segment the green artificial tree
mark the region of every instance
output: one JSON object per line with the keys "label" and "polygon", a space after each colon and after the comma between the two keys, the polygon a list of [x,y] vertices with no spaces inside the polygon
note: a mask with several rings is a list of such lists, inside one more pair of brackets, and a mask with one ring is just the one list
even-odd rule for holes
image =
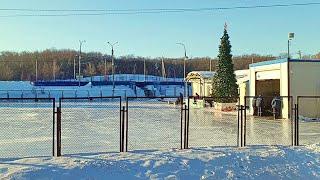
{"label": "green artificial tree", "polygon": [[227,31],[227,27],[225,24],[224,33],[221,39],[221,43],[219,47],[218,63],[217,64],[216,68],[216,72],[213,78],[212,95],[214,97],[224,97],[222,98],[216,98],[216,102],[225,103],[237,102],[238,92],[238,86],[236,83],[236,77],[234,73],[234,66],[232,61],[231,46],[228,33]]}

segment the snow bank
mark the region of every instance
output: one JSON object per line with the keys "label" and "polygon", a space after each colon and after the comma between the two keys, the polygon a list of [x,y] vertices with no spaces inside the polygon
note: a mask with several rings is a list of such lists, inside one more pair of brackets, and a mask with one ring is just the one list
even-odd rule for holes
{"label": "snow bank", "polygon": [[255,146],[247,148],[218,147],[183,150],[172,149],[163,151],[138,151],[126,153],[90,154],[79,154],[56,158],[47,157],[16,159],[0,159],[0,178],[3,179],[159,179],[253,179],[320,179],[320,157],[319,150],[320,144],[306,147],[261,146]]}

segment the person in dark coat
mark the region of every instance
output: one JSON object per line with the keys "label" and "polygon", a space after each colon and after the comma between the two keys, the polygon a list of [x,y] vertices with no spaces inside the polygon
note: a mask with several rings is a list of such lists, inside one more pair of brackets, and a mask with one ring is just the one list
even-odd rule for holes
{"label": "person in dark coat", "polygon": [[257,111],[256,100],[258,98],[254,97],[253,97],[252,101],[253,115],[257,115]]}
{"label": "person in dark coat", "polygon": [[281,100],[279,96],[276,95],[271,102],[272,109],[273,111],[274,119],[278,119],[280,115],[281,104]]}
{"label": "person in dark coat", "polygon": [[256,105],[257,109],[258,113],[257,111],[258,116],[262,116],[263,104],[263,99],[262,95],[259,95],[256,100]]}

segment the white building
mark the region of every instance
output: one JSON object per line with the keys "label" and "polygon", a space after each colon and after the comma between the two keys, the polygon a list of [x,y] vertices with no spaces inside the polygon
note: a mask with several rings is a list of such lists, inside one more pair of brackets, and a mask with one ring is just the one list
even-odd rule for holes
{"label": "white building", "polygon": [[208,96],[211,96],[212,92],[212,79],[215,73],[216,72],[206,71],[193,71],[187,74],[186,81],[190,83],[191,83],[192,95],[192,96],[196,96],[197,93],[200,97]]}

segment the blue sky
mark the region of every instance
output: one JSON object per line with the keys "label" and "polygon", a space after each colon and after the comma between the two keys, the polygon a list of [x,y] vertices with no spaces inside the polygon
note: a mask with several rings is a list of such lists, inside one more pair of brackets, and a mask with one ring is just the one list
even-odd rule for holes
{"label": "blue sky", "polygon": [[[218,47],[223,30],[224,23],[227,22],[232,45],[233,55],[249,54],[253,53],[278,55],[285,52],[287,47],[287,32],[296,32],[296,37],[292,43],[292,53],[301,50],[303,54],[313,54],[320,51],[319,42],[320,42],[319,29],[320,6],[307,6],[276,8],[232,10],[209,12],[197,12],[161,14],[116,15],[94,16],[48,17],[12,17],[8,18],[0,17],[0,51],[31,51],[51,48],[64,49],[78,49],[78,42],[81,38],[87,41],[83,47],[84,52],[99,51],[105,53],[109,53],[111,49],[107,46],[106,41],[116,41],[120,42],[116,49],[116,56],[131,54],[140,56],[161,57],[180,57],[184,54],[182,48],[174,43],[179,42],[185,43],[190,57],[202,56],[217,57]],[[292,0],[269,0],[268,2],[248,0],[141,0],[24,0],[1,0],[0,8],[24,8],[47,9],[130,9],[153,8],[191,8],[243,6],[312,2],[320,2],[315,0],[304,1]],[[15,14],[15,12],[0,11],[0,15]]]}

